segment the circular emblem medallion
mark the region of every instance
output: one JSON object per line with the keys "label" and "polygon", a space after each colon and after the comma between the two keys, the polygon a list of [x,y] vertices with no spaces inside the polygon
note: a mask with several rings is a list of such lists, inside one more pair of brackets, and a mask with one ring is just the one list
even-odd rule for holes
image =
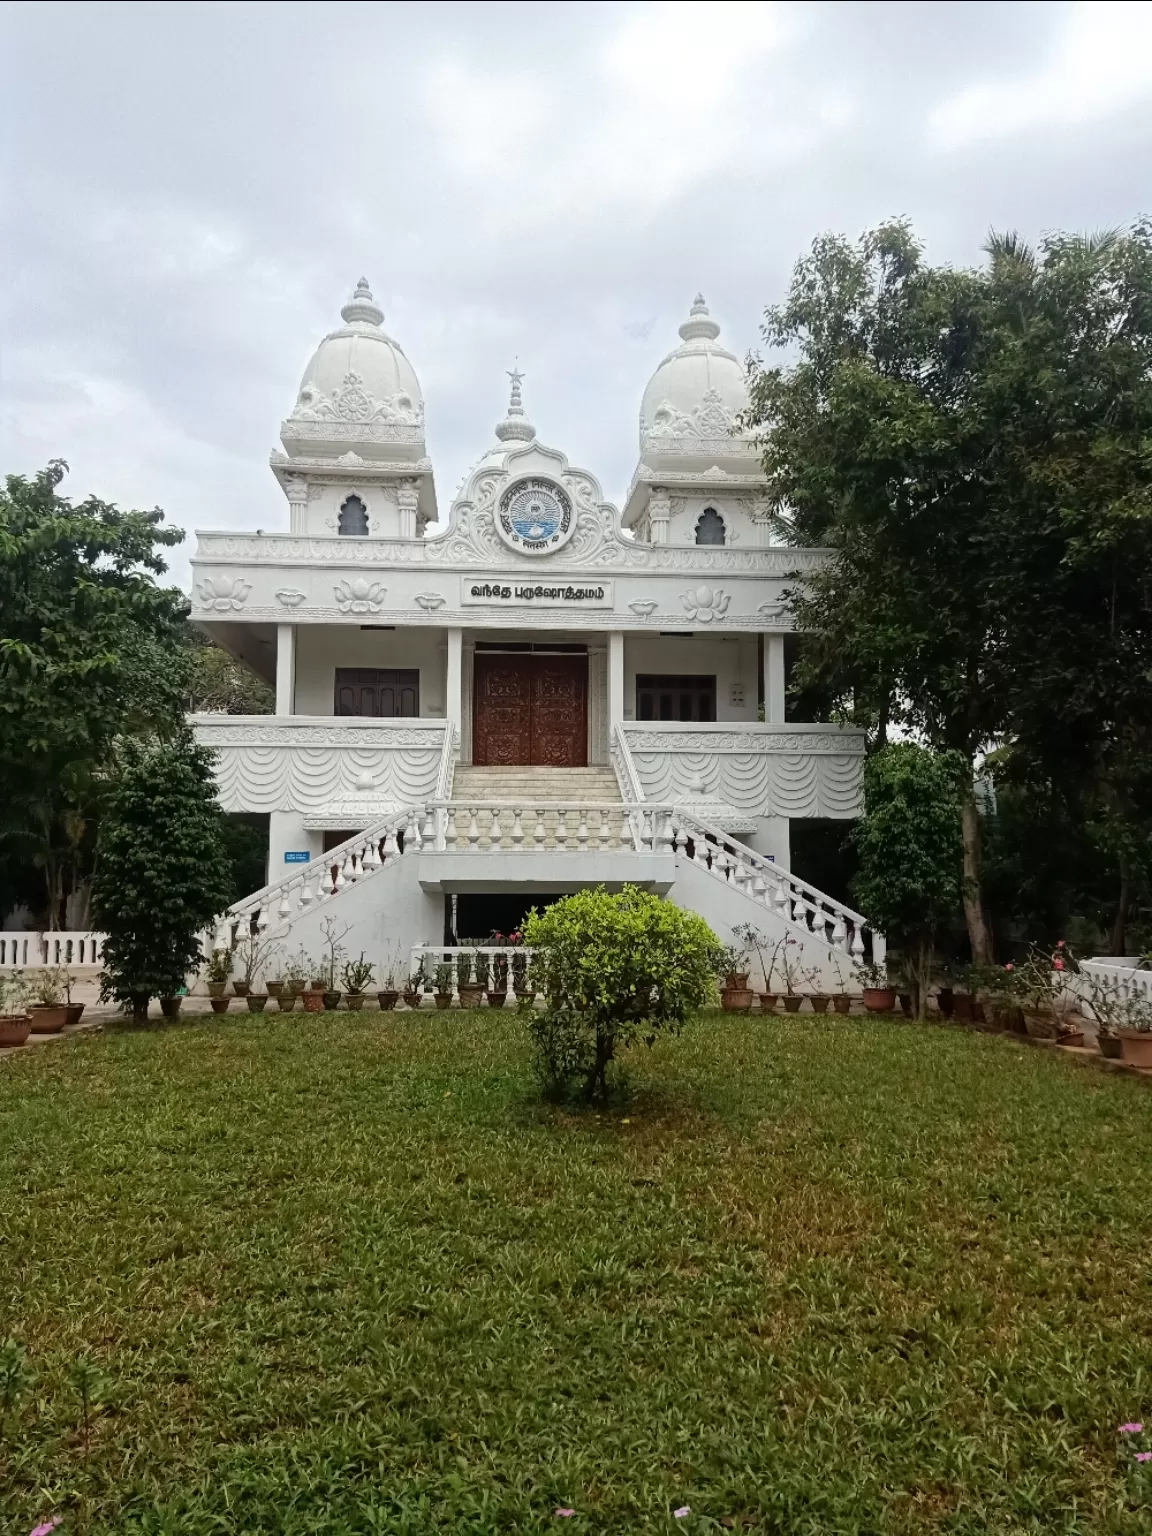
{"label": "circular emblem medallion", "polygon": [[549,480],[530,478],[513,482],[502,494],[497,508],[496,525],[501,538],[512,548],[524,553],[534,555],[554,552],[567,543],[575,529],[575,516],[570,498],[558,484]]}

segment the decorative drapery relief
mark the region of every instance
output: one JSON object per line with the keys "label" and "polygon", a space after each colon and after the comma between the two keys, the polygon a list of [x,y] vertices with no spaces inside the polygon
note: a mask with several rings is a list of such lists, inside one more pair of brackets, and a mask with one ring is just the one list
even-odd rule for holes
{"label": "decorative drapery relief", "polygon": [[627,726],[626,738],[645,796],[650,800],[720,802],[748,815],[765,816],[851,818],[861,813],[864,734],[832,727],[825,730],[759,732],[749,729],[701,726],[665,731]]}

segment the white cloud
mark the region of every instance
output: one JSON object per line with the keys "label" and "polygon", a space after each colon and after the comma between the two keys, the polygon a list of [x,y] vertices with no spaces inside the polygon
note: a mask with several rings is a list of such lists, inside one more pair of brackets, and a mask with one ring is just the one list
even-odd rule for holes
{"label": "white cloud", "polygon": [[952,149],[1052,125],[1077,125],[1112,115],[1152,95],[1152,4],[1140,0],[1083,0],[1069,9],[1065,25],[1054,41],[1048,57],[1034,73],[971,85],[942,102],[929,119],[929,139],[936,146]]}

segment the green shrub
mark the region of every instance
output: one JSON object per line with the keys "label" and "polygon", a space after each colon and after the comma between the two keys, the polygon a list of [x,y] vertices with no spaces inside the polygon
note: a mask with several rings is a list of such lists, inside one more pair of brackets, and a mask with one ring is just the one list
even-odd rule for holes
{"label": "green shrub", "polygon": [[531,912],[524,929],[524,941],[533,951],[533,981],[545,1000],[543,1012],[526,1011],[546,1092],[560,1097],[580,1084],[588,1101],[607,1094],[607,1070],[618,1049],[642,1040],[650,1046],[661,1032],[677,1032],[711,998],[720,945],[705,920],[637,887],[627,886],[617,894],[597,887],[556,901],[543,915]]}

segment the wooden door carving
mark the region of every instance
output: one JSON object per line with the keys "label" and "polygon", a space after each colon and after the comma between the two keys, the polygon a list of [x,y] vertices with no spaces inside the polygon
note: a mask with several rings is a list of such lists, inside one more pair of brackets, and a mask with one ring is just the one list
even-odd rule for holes
{"label": "wooden door carving", "polygon": [[473,763],[484,766],[585,766],[587,761],[587,655],[497,654],[476,653],[474,663]]}

